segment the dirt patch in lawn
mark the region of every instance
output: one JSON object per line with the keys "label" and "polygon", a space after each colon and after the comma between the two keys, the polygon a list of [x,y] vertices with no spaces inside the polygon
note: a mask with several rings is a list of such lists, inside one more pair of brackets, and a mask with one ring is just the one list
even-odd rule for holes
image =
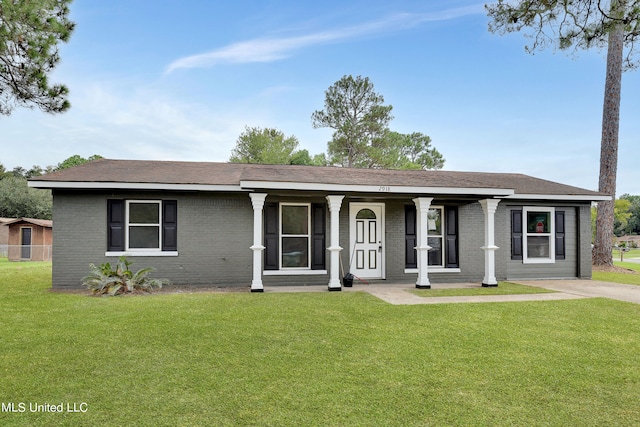
{"label": "dirt patch in lawn", "polygon": [[612,273],[634,274],[638,274],[639,273],[635,270],[617,266],[605,266],[593,265],[592,268],[593,271]]}

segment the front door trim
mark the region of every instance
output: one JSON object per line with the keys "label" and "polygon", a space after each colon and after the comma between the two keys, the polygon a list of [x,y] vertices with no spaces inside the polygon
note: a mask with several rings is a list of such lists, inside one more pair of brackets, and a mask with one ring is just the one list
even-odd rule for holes
{"label": "front door trim", "polygon": [[357,236],[357,230],[356,215],[360,210],[373,207],[375,210],[380,212],[380,218],[376,218],[379,225],[379,233],[378,240],[381,247],[378,260],[380,265],[380,276],[358,276],[369,279],[386,279],[385,251],[386,247],[385,242],[385,203],[359,202],[349,202],[349,221],[350,239],[349,254],[350,264],[349,268],[351,273],[357,276],[355,253]]}

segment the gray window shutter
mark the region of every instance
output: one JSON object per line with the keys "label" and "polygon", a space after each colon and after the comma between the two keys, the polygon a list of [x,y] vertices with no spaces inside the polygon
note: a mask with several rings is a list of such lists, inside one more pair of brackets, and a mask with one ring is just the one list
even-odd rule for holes
{"label": "gray window shutter", "polygon": [[405,268],[417,268],[417,252],[415,248],[417,246],[416,215],[416,206],[405,205]]}
{"label": "gray window shutter", "polygon": [[565,211],[556,211],[555,214],[555,260],[564,260],[566,255],[565,242]]}
{"label": "gray window shutter", "polygon": [[279,270],[279,264],[278,254],[279,250],[279,212],[277,203],[265,203],[264,208],[264,222],[263,226],[264,230],[264,244],[265,248],[264,255],[264,270]]}
{"label": "gray window shutter", "polygon": [[322,270],[326,269],[326,204],[315,203],[311,205],[311,222],[312,226],[311,235],[311,270]]}
{"label": "gray window shutter", "polygon": [[522,210],[511,210],[511,260],[523,260],[523,214]]}
{"label": "gray window shutter", "polygon": [[116,199],[109,199],[107,202],[107,225],[108,229],[107,236],[107,251],[125,251],[125,200]]}
{"label": "gray window shutter", "polygon": [[163,213],[162,220],[163,221],[162,226],[163,230],[162,237],[162,251],[177,251],[177,200],[165,200],[162,204]]}
{"label": "gray window shutter", "polygon": [[446,258],[445,263],[445,268],[459,268],[458,249],[458,211],[457,207],[445,207],[445,253]]}

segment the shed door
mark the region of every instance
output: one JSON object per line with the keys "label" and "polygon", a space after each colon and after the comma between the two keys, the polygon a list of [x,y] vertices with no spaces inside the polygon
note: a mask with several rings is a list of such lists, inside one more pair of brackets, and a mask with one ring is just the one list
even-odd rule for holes
{"label": "shed door", "polygon": [[21,228],[21,259],[31,259],[31,246],[32,228]]}

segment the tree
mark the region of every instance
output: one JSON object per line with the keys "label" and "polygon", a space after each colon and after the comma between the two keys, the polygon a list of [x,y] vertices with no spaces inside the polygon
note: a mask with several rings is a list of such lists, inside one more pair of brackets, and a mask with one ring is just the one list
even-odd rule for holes
{"label": "tree", "polygon": [[45,219],[51,219],[52,211],[52,197],[50,190],[44,190],[29,188],[27,184],[27,180],[23,177],[13,176],[5,176],[0,182],[0,217],[27,217]]}
{"label": "tree", "polygon": [[615,226],[615,231],[617,236],[628,235],[640,235],[640,196],[636,195],[623,194],[619,199],[628,201],[629,205],[628,213],[630,214],[625,224],[623,226],[622,222],[616,221]]}
{"label": "tree", "polygon": [[431,137],[418,132],[414,132],[410,134],[403,134],[393,131],[387,130],[382,138],[374,142],[369,150],[370,168],[399,169],[441,169],[444,165],[444,158],[435,148],[431,147]]}
{"label": "tree", "polygon": [[324,166],[328,165],[325,153],[322,153],[315,155],[312,157],[306,149],[305,149],[294,152],[292,155],[289,163],[293,165],[305,165],[320,166]]}
{"label": "tree", "polygon": [[245,127],[245,131],[240,135],[233,150],[229,162],[238,163],[282,164],[290,164],[292,157],[296,151],[299,143],[295,136],[285,137],[284,133],[276,129],[271,128]]}
{"label": "tree", "polygon": [[619,236],[623,235],[623,230],[627,225],[632,214],[630,210],[631,206],[631,202],[626,199],[619,198],[615,200],[614,207],[614,235]]}
{"label": "tree", "polygon": [[370,160],[367,152],[374,142],[383,138],[388,125],[392,118],[391,112],[392,106],[385,106],[383,96],[375,92],[373,83],[367,78],[344,76],[325,91],[324,109],[316,111],[312,114],[312,122],[314,128],[328,127],[334,129],[333,137],[328,146],[328,152],[331,163],[349,167],[366,167]]}
{"label": "tree", "polygon": [[73,167],[93,161],[99,159],[103,158],[101,155],[95,154],[87,158],[84,158],[79,155],[74,155],[68,158],[57,164],[53,169],[55,171],[66,169]]}
{"label": "tree", "polygon": [[10,115],[15,106],[32,108],[36,106],[47,113],[58,113],[67,110],[70,105],[67,99],[68,91],[66,86],[58,84],[50,85],[46,74],[51,72],[59,61],[58,42],[68,42],[75,24],[67,19],[69,11],[68,5],[72,0],[34,0],[28,1],[0,0],[0,114]]}
{"label": "tree", "polygon": [[[637,66],[633,59],[636,39],[640,36],[640,5],[634,0],[589,1],[525,0],[515,1],[499,0],[496,4],[486,6],[490,19],[489,28],[490,32],[507,33],[528,29],[533,33],[528,35],[533,39],[533,43],[526,48],[530,54],[551,44],[562,50],[572,49],[576,50],[607,46],[607,59],[602,127],[601,150],[599,181],[599,191],[612,197],[611,201],[599,202],[596,221],[596,235],[592,261],[597,265],[612,265],[612,243],[614,220],[614,203],[616,187],[619,117],[622,71]],[[624,56],[624,47],[628,49]]]}

